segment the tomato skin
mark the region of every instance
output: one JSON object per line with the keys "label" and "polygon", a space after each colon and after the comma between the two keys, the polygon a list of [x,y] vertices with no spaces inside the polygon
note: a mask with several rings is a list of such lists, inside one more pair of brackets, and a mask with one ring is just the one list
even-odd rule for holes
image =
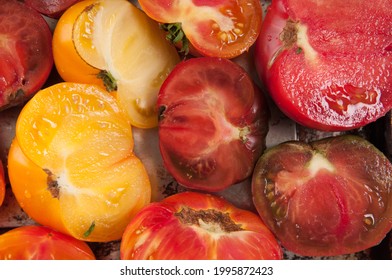
{"label": "tomato skin", "polygon": [[94,254],[90,248],[86,243],[73,238],[69,236],[53,230],[47,227],[34,225],[30,226],[22,226],[8,231],[0,236],[0,259],[5,260],[95,260]]}
{"label": "tomato skin", "polygon": [[268,125],[269,111],[263,96],[243,69],[229,60],[220,58],[199,57],[187,60],[177,65],[162,85],[157,102],[160,112],[158,128],[159,138],[159,147],[166,168],[179,183],[189,188],[215,192],[226,188],[249,177],[258,158],[261,154],[265,147],[265,138],[268,131]]}
{"label": "tomato skin", "polygon": [[255,206],[263,220],[277,237],[285,248],[299,255],[310,256],[329,256],[353,253],[367,249],[378,244],[392,228],[392,166],[388,159],[370,143],[363,139],[355,136],[341,136],[333,138],[328,138],[307,144],[300,142],[286,142],[267,150],[256,165],[252,180],[252,192]]}
{"label": "tomato skin", "polygon": [[[252,212],[239,209],[233,206],[223,199],[213,195],[191,192],[185,192],[168,197],[162,201],[153,203],[145,207],[129,224],[122,238],[120,250],[121,259],[184,259],[188,260],[197,259],[282,259],[282,253],[281,248],[274,237],[257,216]],[[203,213],[198,217],[199,225],[193,224],[192,211]],[[241,226],[241,229],[229,230],[221,225],[225,223],[233,227]],[[210,221],[209,210],[215,217]],[[189,212],[182,216],[184,210]],[[221,222],[224,216],[225,222]]]}
{"label": "tomato skin", "polygon": [[260,32],[262,17],[262,12],[261,5],[259,0],[246,0],[234,1],[230,0],[216,1],[198,1],[194,0],[180,1],[156,1],[139,0],[140,5],[147,15],[153,19],[161,23],[180,23],[183,30],[192,47],[191,48],[192,52],[204,56],[215,57],[234,58],[247,51],[252,46]]}
{"label": "tomato skin", "polygon": [[39,13],[22,3],[15,0],[2,0],[0,3],[0,35],[1,39],[0,56],[0,109],[20,104],[24,102],[40,89],[49,76],[53,65],[53,60],[51,44],[52,36],[49,26]]}
{"label": "tomato skin", "polygon": [[59,18],[66,9],[77,2],[82,1],[80,0],[24,0],[24,3],[29,6],[36,10],[40,13],[52,18]]}
{"label": "tomato skin", "polygon": [[2,161],[0,161],[0,207],[4,201],[6,189],[5,176],[4,171],[4,167]]}
{"label": "tomato skin", "polygon": [[[64,233],[68,233],[62,222],[58,217],[59,200],[53,198],[46,188],[30,187],[33,186],[43,186],[47,185],[47,174],[38,166],[26,157],[22,151],[16,138],[12,141],[8,155],[8,174],[13,186],[12,190],[19,204],[24,211],[29,213],[29,216],[34,220],[38,220],[43,225],[50,225],[51,228],[55,228]],[[45,204],[45,215],[39,214],[43,212],[35,210],[33,209],[41,209]],[[40,200],[32,200],[31,197],[40,197]],[[14,186],[20,186],[17,188]]]}
{"label": "tomato skin", "polygon": [[[255,44],[255,61],[257,70],[274,101],[285,114],[302,125],[315,129],[329,131],[341,131],[358,128],[375,121],[389,111],[392,106],[392,87],[391,64],[392,58],[389,31],[392,27],[392,19],[388,11],[392,8],[390,0],[381,5],[366,1],[318,1],[316,6],[315,1],[301,1],[303,2],[277,0],[272,3],[267,12],[259,37]],[[370,15],[374,19],[369,25],[366,19]]]}
{"label": "tomato skin", "polygon": [[62,14],[54,30],[53,37],[53,41],[52,45],[53,49],[54,63],[59,74],[64,81],[92,84],[104,87],[103,81],[97,77],[100,71],[100,70],[91,66],[84,61],[77,52],[72,41],[72,33],[73,25],[76,19],[83,10],[86,7],[97,1],[93,0],[84,0],[73,5]]}

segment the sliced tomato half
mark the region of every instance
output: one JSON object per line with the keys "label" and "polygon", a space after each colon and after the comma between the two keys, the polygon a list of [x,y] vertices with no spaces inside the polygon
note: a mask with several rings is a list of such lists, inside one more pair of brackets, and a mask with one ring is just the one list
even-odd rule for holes
{"label": "sliced tomato half", "polygon": [[178,33],[172,35],[174,41],[178,40],[182,37],[183,33],[197,52],[203,56],[207,56],[231,58],[235,57],[246,51],[252,46],[260,32],[262,17],[262,12],[261,5],[259,0],[224,0],[216,1],[194,0],[169,1],[147,0],[139,0],[142,9],[153,19],[161,23],[178,24],[173,30]]}

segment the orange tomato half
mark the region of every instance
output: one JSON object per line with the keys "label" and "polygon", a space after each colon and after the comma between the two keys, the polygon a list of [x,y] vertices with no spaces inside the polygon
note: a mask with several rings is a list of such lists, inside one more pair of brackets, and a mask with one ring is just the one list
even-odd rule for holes
{"label": "orange tomato half", "polygon": [[47,227],[39,226],[23,226],[21,227],[15,228],[1,235],[0,236],[0,260],[94,260],[95,258],[94,254],[89,246],[84,242],[76,239],[69,236],[53,230]]}
{"label": "orange tomato half", "polygon": [[100,72],[100,70],[91,66],[84,61],[76,51],[72,39],[72,32],[74,23],[76,19],[86,7],[94,3],[94,0],[85,0],[75,4],[65,11],[63,15],[60,18],[54,30],[52,45],[54,61],[57,71],[64,81],[71,82],[75,82],[99,85],[100,86],[104,87],[103,80],[97,77]]}
{"label": "orange tomato half", "polygon": [[148,174],[141,160],[133,154],[133,139],[131,127],[128,117],[119,107],[114,97],[97,86],[69,83],[61,83],[39,91],[23,108],[16,122],[16,137],[11,145],[8,157],[8,170],[11,187],[19,204],[28,215],[38,223],[48,226],[81,240],[105,242],[120,239],[129,220],[144,206],[150,202],[151,190]]}

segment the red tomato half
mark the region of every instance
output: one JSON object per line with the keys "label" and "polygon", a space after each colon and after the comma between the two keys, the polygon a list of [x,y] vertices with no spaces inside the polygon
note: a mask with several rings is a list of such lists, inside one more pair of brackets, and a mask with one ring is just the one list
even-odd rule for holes
{"label": "red tomato half", "polygon": [[392,108],[392,41],[391,37],[392,23],[392,1],[344,0],[301,1],[289,0],[274,0],[269,8],[259,37],[255,45],[256,65],[261,78],[267,86],[272,97],[280,109],[292,119],[305,126],[316,129],[331,131],[347,130],[363,126],[378,119]]}
{"label": "red tomato half", "polygon": [[40,14],[22,3],[15,0],[0,0],[0,109],[9,106],[18,104],[24,101],[40,89],[47,79],[51,71],[53,64],[53,58],[51,46],[52,35],[48,25]]}
{"label": "red tomato half", "polygon": [[269,149],[265,152],[256,165],[252,182],[252,191],[256,208],[263,220],[277,237],[285,248],[300,255],[311,256],[326,256],[348,254],[364,250],[380,243],[386,235],[392,228],[392,166],[388,159],[370,143],[361,138],[353,136],[341,136],[334,138],[328,138],[307,144],[300,142],[288,142]]}
{"label": "red tomato half", "polygon": [[130,223],[126,229],[121,242],[120,253],[122,259],[183,259],[187,260],[204,259],[282,259],[281,249],[275,238],[257,215],[252,212],[239,209],[233,206],[223,199],[207,194],[186,192],[177,194],[167,198],[160,202],[153,203],[145,207]]}
{"label": "red tomato half", "polygon": [[165,166],[177,181],[185,187],[210,191],[219,191],[250,176],[255,164],[265,147],[265,139],[268,129],[268,109],[262,94],[256,87],[247,73],[238,65],[227,59],[202,57],[187,60],[177,65],[169,75],[162,86],[158,95],[159,119],[159,146]]}
{"label": "red tomato half", "polygon": [[[262,12],[261,5],[259,0],[221,0],[217,1],[195,0],[179,0],[175,1],[169,0],[138,0],[141,6],[148,16],[161,23],[180,23],[182,30],[186,37],[197,52],[204,56],[232,58],[237,56],[246,51],[253,45],[260,31],[262,19]],[[177,34],[172,34],[178,38]]]}
{"label": "red tomato half", "polygon": [[58,232],[46,227],[40,226],[21,226],[23,227],[15,228],[1,235],[0,236],[0,260],[82,260],[94,260],[95,256],[89,246],[84,242],[73,238],[67,235]]}
{"label": "red tomato half", "polygon": [[53,18],[59,18],[64,11],[71,6],[77,2],[82,1],[80,0],[24,0],[25,4],[31,7],[36,10],[40,13]]}

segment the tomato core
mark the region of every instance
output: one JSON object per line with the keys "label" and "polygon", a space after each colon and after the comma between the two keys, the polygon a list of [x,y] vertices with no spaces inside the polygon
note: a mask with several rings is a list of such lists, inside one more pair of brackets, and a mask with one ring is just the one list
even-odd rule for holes
{"label": "tomato core", "polygon": [[243,230],[240,225],[236,224],[230,217],[228,213],[224,213],[220,211],[214,209],[200,210],[195,210],[191,208],[187,207],[183,207],[180,211],[174,214],[178,218],[182,224],[187,225],[194,225],[207,230],[207,231],[219,233],[228,233]]}

